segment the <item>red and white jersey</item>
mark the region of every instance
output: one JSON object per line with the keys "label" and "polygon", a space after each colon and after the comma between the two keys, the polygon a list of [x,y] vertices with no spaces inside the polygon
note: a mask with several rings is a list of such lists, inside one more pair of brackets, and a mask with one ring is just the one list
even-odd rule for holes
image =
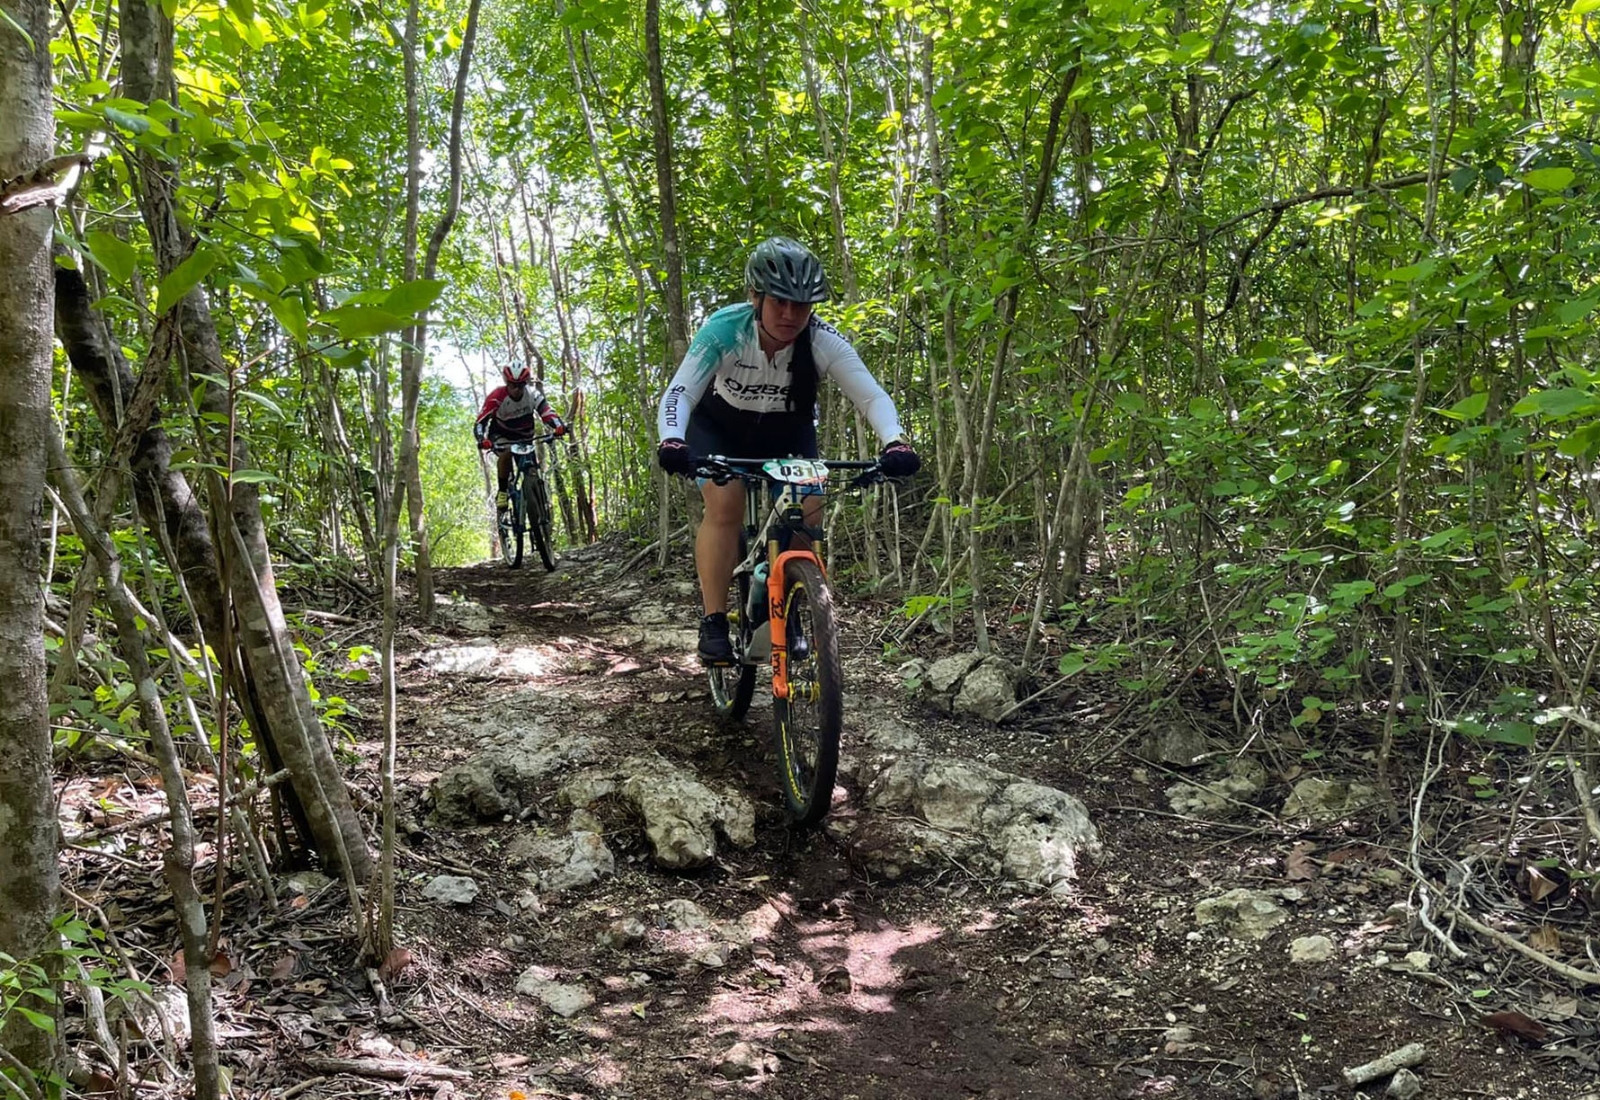
{"label": "red and white jersey", "polygon": [[558,418],[539,386],[531,382],[524,386],[520,397],[511,397],[507,386],[502,386],[489,393],[478,417],[479,422],[492,419],[492,426],[507,434],[532,435],[540,419],[549,424]]}

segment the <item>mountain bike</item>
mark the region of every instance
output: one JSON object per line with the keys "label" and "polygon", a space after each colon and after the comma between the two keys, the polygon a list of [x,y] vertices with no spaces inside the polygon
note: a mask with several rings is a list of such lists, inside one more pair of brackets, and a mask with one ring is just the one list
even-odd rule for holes
{"label": "mountain bike", "polygon": [[553,571],[556,566],[553,538],[553,518],[543,464],[537,448],[540,443],[551,444],[556,437],[551,431],[526,441],[495,441],[495,452],[509,451],[514,458],[506,489],[509,507],[499,511],[497,517],[503,559],[510,568],[521,566],[525,533],[530,539],[547,571]]}
{"label": "mountain bike", "polygon": [[805,523],[804,498],[824,493],[832,470],[860,471],[848,484],[854,490],[884,479],[876,461],[732,458],[712,456],[699,459],[696,475],[719,483],[741,480],[746,488],[745,521],[740,534],[740,561],[733,571],[727,607],[734,663],[708,668],[713,704],[718,715],[734,720],[743,718],[753,700],[758,664],[770,660],[774,723],[778,744],[779,779],[792,822],[801,827],[818,824],[830,808],[837,768],[842,722],[843,687],[840,645],[833,599],[824,564],[824,531]]}

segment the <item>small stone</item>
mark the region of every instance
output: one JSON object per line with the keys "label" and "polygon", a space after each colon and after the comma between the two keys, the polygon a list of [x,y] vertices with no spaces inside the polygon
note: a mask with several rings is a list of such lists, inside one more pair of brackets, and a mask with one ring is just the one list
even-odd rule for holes
{"label": "small stone", "polygon": [[1431,969],[1435,957],[1428,952],[1418,950],[1409,952],[1405,956],[1405,962],[1413,969],[1419,971],[1427,971]]}
{"label": "small stone", "polygon": [[1194,911],[1197,923],[1201,925],[1220,924],[1224,934],[1240,939],[1263,940],[1288,919],[1286,911],[1264,892],[1238,888],[1217,897],[1203,900],[1196,904]]}
{"label": "small stone", "polygon": [[1402,1068],[1396,1071],[1383,1095],[1401,1100],[1411,1100],[1420,1095],[1423,1090],[1421,1078],[1409,1069]]}
{"label": "small stone", "polygon": [[310,870],[297,872],[289,876],[287,880],[288,893],[295,895],[312,895],[332,884],[332,879],[328,876],[319,872]]}
{"label": "small stone", "polygon": [[581,986],[554,981],[548,968],[534,966],[519,976],[516,987],[517,993],[538,999],[553,1013],[563,1018],[570,1018],[595,1003],[595,997]]}
{"label": "small stone", "polygon": [[691,962],[707,969],[719,969],[726,966],[733,952],[732,946],[726,943],[714,943],[703,948],[690,957]]}
{"label": "small stone", "polygon": [[719,1075],[731,1081],[775,1074],[778,1069],[778,1060],[775,1055],[749,1042],[740,1042],[731,1047],[719,1057],[716,1068]]}
{"label": "small stone", "polygon": [[470,905],[479,894],[479,888],[475,880],[465,876],[439,875],[430,880],[423,889],[423,896],[427,899],[447,904]]}
{"label": "small stone", "polygon": [[647,932],[645,924],[636,917],[625,917],[614,922],[600,933],[599,941],[603,946],[620,949],[635,945],[643,941]]}
{"label": "small stone", "polygon": [[711,928],[712,921],[703,908],[692,901],[685,899],[674,899],[663,905],[663,911],[668,927],[678,931],[693,931]]}
{"label": "small stone", "polygon": [[1290,946],[1290,962],[1297,964],[1314,964],[1329,961],[1335,955],[1335,945],[1328,937],[1321,935],[1313,935],[1295,939]]}
{"label": "small stone", "polygon": [[517,951],[526,947],[529,941],[525,936],[518,934],[512,934],[507,936],[501,941],[500,945],[503,950],[510,951]]}

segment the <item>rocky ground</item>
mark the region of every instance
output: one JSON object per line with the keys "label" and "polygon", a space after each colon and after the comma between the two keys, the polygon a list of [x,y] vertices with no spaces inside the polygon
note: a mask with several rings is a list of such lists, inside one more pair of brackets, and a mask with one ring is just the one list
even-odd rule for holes
{"label": "rocky ground", "polygon": [[[1419,914],[1406,823],[1390,825],[1370,790],[1345,778],[1371,774],[1367,734],[1355,727],[1300,757],[1230,745],[1231,727],[1199,684],[1168,726],[1142,728],[1120,697],[1082,688],[993,723],[1015,691],[1007,665],[964,657],[933,633],[912,641],[915,662],[886,664],[878,634],[894,610],[846,592],[846,759],[827,828],[800,836],[785,827],[762,701],[742,724],[719,723],[692,653],[694,599],[687,560],[663,577],[615,573],[626,552],[601,546],[568,553],[555,574],[489,565],[442,574],[443,609],[433,628],[408,628],[402,662],[400,943],[381,975],[393,1010],[384,1015],[340,928],[341,890],[310,873],[293,878],[280,913],[240,908],[220,987],[236,1095],[676,1098],[750,1094],[774,1098],[1099,1097],[1287,1098],[1350,1093],[1349,1070],[1400,1052],[1359,1089],[1364,1096],[1600,1098],[1594,1059],[1596,1008],[1578,984],[1458,924],[1448,947]],[[1528,891],[1514,861],[1495,880],[1498,910],[1471,910],[1513,940],[1550,929],[1543,951],[1586,971],[1587,890]],[[1494,799],[1444,800],[1429,836],[1464,853],[1494,836]],[[1458,760],[1435,789],[1480,793],[1481,761]],[[350,718],[365,791],[375,792],[377,747]],[[344,694],[374,716],[377,702],[356,682]]]}

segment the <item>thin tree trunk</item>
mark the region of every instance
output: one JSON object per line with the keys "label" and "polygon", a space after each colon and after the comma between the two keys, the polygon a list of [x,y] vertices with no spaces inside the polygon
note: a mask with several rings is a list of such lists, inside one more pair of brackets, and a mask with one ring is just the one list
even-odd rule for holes
{"label": "thin tree trunk", "polygon": [[[664,81],[659,28],[659,0],[646,0],[645,42],[648,62],[652,127],[657,177],[661,237],[666,275],[664,290],[666,317],[666,344],[669,361],[662,375],[663,385],[686,355],[688,346],[687,322],[683,291],[682,265],[676,218],[676,194],[670,126]],[[664,568],[668,559],[671,532],[669,479],[663,475],[658,481],[660,487],[658,512],[660,543],[658,565]]]}
{"label": "thin tree trunk", "polygon": [[[252,483],[232,483],[230,506],[216,500],[218,532],[226,539],[221,559],[237,614],[240,641],[260,708],[305,814],[312,844],[324,863],[344,873],[348,885],[369,875],[373,863],[359,821],[311,700],[288,631],[277,593],[261,516],[259,493]],[[121,0],[120,18],[124,90],[131,97],[147,103],[171,97],[173,29],[160,4],[139,0]],[[162,274],[172,271],[189,253],[189,242],[181,231],[174,204],[178,181],[163,162],[144,152],[135,154],[140,205]],[[196,374],[228,377],[231,371],[221,352],[204,288],[196,287],[176,306],[186,357],[199,368],[187,371],[185,392],[192,393]],[[202,409],[214,423],[231,423],[227,391],[210,384],[202,386]],[[241,439],[226,440],[225,469],[250,469],[249,453]]]}
{"label": "thin tree trunk", "polygon": [[[167,801],[172,837],[171,847],[162,855],[165,875],[176,908],[184,961],[194,1075],[194,1095],[200,1100],[217,1100],[221,1094],[215,1023],[212,1010],[205,910],[194,879],[195,834],[181,763],[166,718],[162,693],[151,671],[135,601],[123,577],[121,559],[111,541],[86,504],[58,436],[52,430],[48,439],[52,467],[50,474],[82,542],[96,558],[118,635],[120,650],[136,688],[139,713],[159,765]],[[99,508],[105,511],[121,491],[114,467],[109,467]],[[219,820],[219,834],[227,826]]]}
{"label": "thin tree trunk", "polygon": [[[58,945],[51,923],[59,911],[58,832],[51,781],[53,775],[44,650],[41,521],[48,439],[51,434],[50,392],[52,361],[51,290],[53,213],[46,207],[0,216],[0,487],[0,681],[5,695],[0,715],[0,877],[0,949],[17,959],[36,961],[54,971],[46,953]],[[34,39],[30,45],[14,27],[0,27],[0,181],[33,172],[52,156],[54,137],[51,91],[49,5],[43,0],[8,0],[7,12]],[[57,1066],[61,1052],[55,1038],[13,1012],[0,1028],[0,1043],[30,1068],[50,1071]],[[36,1001],[26,1007],[55,1018],[55,1005]]]}

